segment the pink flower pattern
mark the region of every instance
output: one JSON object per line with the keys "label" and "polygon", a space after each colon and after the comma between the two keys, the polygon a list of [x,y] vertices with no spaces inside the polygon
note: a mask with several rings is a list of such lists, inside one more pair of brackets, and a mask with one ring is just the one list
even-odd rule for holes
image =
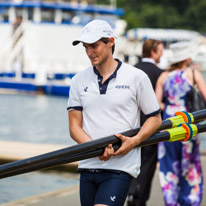
{"label": "pink flower pattern", "polygon": [[[160,165],[160,172],[159,176],[165,203],[165,206],[200,206],[202,198],[203,192],[203,178],[200,158],[199,149],[199,139],[200,138],[196,137],[191,140],[186,142],[163,142],[159,143],[158,150],[158,157]],[[174,71],[170,72],[169,76],[165,83],[163,88],[164,92],[165,106],[166,104],[165,110],[163,113],[163,119],[166,119],[171,116],[177,111],[187,111],[186,100],[187,100],[186,93],[191,90],[191,86],[185,77],[184,71]]]}

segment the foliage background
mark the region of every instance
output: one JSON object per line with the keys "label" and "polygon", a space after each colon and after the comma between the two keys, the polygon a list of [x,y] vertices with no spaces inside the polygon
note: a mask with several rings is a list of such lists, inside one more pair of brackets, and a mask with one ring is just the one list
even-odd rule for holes
{"label": "foliage background", "polygon": [[[128,24],[127,29],[136,28],[138,27],[143,28],[162,28],[181,29],[185,29],[198,31],[202,33],[206,33],[206,1],[204,0],[144,0],[116,0],[116,7],[125,9],[125,15],[121,18],[125,19]],[[100,3],[102,4],[107,3],[111,1],[105,0],[100,0],[96,3]]]}

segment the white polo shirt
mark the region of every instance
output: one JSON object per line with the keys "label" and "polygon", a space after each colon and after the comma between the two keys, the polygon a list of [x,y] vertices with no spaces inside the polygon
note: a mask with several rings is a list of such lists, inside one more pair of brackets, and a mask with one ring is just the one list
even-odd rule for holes
{"label": "white polo shirt", "polygon": [[[102,78],[95,67],[90,67],[74,76],[71,83],[70,92],[68,102],[68,111],[74,109],[81,110],[83,115],[83,121],[82,128],[92,139],[96,139],[122,132],[127,130],[136,128],[140,126],[140,108],[147,117],[160,113],[160,109],[154,92],[148,76],[141,70],[117,60],[118,64],[116,71],[111,75],[109,79],[105,81],[103,85],[101,83]],[[139,173],[140,169],[140,148],[135,148],[126,155],[121,155],[113,157],[107,161],[100,161],[98,157],[80,161],[79,168],[96,169],[105,169],[120,170],[126,172],[136,178]]]}

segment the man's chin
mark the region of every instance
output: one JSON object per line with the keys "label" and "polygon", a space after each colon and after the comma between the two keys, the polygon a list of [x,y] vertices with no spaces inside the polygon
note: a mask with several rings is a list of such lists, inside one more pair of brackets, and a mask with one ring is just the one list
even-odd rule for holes
{"label": "man's chin", "polygon": [[98,66],[98,63],[97,62],[93,62],[91,61],[92,66],[96,66],[94,67]]}

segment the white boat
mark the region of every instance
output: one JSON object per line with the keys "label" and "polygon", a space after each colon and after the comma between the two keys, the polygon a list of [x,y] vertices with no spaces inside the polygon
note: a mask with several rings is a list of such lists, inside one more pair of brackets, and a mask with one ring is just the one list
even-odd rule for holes
{"label": "white boat", "polygon": [[19,84],[18,88],[23,88],[23,83],[35,84],[36,86],[40,86],[48,92],[52,92],[49,86],[52,85],[60,86],[69,85],[71,77],[76,73],[87,67],[90,63],[81,46],[73,47],[72,42],[79,34],[83,26],[93,19],[103,19],[108,21],[114,29],[117,36],[119,36],[124,32],[125,22],[118,18],[123,15],[124,11],[111,5],[104,6],[90,5],[84,2],[78,3],[80,1],[71,1],[70,3],[60,2],[26,1],[0,1],[0,31],[1,35],[0,42],[0,79],[1,77],[0,87],[8,88],[9,78],[13,86],[15,82]]}

